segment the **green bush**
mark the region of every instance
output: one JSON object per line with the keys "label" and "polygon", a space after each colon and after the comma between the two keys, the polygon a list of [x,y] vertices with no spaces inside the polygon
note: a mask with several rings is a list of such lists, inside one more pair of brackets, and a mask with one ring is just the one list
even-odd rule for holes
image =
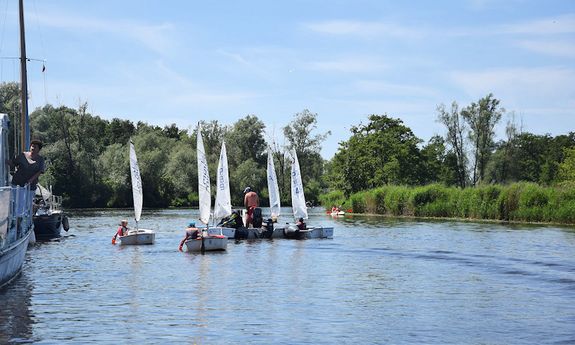
{"label": "green bush", "polygon": [[564,183],[555,187],[543,187],[534,183],[520,182],[509,185],[484,185],[464,189],[436,184],[418,187],[394,186],[387,185],[370,190],[356,193],[350,196],[349,200],[345,200],[342,192],[332,192],[321,196],[321,200],[330,200],[329,204],[350,204],[355,213],[372,213],[393,216],[452,217],[456,218],[535,222],[552,222],[570,224],[575,224],[575,183]]}

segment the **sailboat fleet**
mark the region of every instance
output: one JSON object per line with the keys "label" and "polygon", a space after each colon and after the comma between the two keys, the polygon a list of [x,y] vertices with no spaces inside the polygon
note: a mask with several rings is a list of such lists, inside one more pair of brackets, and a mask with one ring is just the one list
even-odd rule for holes
{"label": "sailboat fleet", "polygon": [[[19,274],[22,268],[28,244],[34,241],[33,220],[33,202],[34,192],[30,191],[30,185],[12,187],[8,170],[4,164],[0,165],[0,287],[8,283]],[[219,226],[210,226],[211,206],[210,177],[200,127],[198,124],[197,137],[198,179],[200,212],[199,220],[205,226],[200,229],[200,236],[185,241],[187,251],[200,252],[219,250],[226,250],[228,238],[235,238],[237,229]],[[333,238],[333,228],[311,227],[293,229],[293,223],[280,226],[276,223],[280,215],[280,196],[271,151],[268,150],[267,178],[270,202],[270,217],[265,227],[258,234],[265,233],[267,238]],[[20,25],[21,97],[21,130],[10,128],[7,114],[0,114],[0,162],[4,162],[10,155],[8,142],[9,130],[15,130],[15,136],[20,138],[16,150],[22,151],[30,146],[30,134],[27,99],[26,49],[24,31],[23,0],[19,0]],[[155,231],[148,229],[142,229],[137,226],[141,216],[143,201],[142,183],[134,144],[130,141],[129,149],[131,178],[136,226],[119,237],[120,243],[126,245],[153,244],[155,240]],[[225,143],[222,143],[216,183],[216,200],[213,212],[214,223],[232,214],[227,160]],[[295,218],[308,219],[300,172],[296,154],[292,150],[292,206]]]}
{"label": "sailboat fleet", "polygon": [[[245,232],[245,237],[238,237],[239,228],[214,225],[233,214],[232,213],[226,146],[222,141],[216,177],[216,194],[213,213],[211,209],[211,187],[209,171],[200,125],[198,123],[197,134],[197,157],[198,179],[199,221],[202,225],[198,230],[198,236],[184,240],[187,252],[226,251],[228,239],[253,238],[277,238],[296,239],[333,238],[333,227],[311,226],[301,222],[308,219],[307,209],[299,163],[295,150],[290,151],[291,169],[291,184],[292,206],[294,221],[300,221],[299,225],[295,222],[282,225],[277,223],[281,211],[280,196],[272,153],[268,148],[267,169],[267,177],[270,209],[268,221],[263,227],[244,229],[240,229]],[[134,145],[130,141],[130,163],[132,175],[132,183],[136,224],[136,229],[128,231],[127,235],[119,237],[122,244],[153,244],[155,235],[152,230],[138,229],[137,224],[140,218],[142,203],[142,185]]]}

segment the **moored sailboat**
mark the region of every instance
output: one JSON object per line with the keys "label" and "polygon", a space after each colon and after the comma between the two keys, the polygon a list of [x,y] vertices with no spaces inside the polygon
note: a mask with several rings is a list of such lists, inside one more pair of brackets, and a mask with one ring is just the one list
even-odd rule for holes
{"label": "moored sailboat", "polygon": [[122,245],[154,244],[155,238],[155,233],[153,230],[145,229],[139,229],[138,225],[141,215],[143,203],[143,194],[141,178],[135,148],[133,143],[130,139],[130,164],[132,188],[136,226],[135,229],[129,229],[125,235],[119,237]]}
{"label": "moored sailboat", "polygon": [[34,230],[35,236],[37,240],[49,240],[61,237],[61,230],[69,231],[69,224],[68,219],[61,207],[62,197],[53,194],[51,186],[49,190],[38,184],[35,195],[34,204],[34,216],[33,214]]}
{"label": "moored sailboat", "polygon": [[[8,141],[9,122],[7,114],[0,114],[0,287],[4,286],[17,277],[23,266],[27,248],[33,234],[32,208],[34,192],[30,192],[30,185],[21,186],[11,186],[9,179],[9,172],[4,162],[10,157]],[[21,127],[18,134],[14,127],[15,137],[20,137],[14,152],[21,152],[30,146],[30,134],[28,112],[28,99],[26,63],[27,61],[24,28],[23,0],[19,0],[20,29],[21,93]]]}
{"label": "moored sailboat", "polygon": [[209,228],[209,224],[211,208],[211,193],[209,172],[204,148],[203,139],[201,133],[201,126],[198,124],[197,135],[197,154],[198,176],[199,209],[200,215],[198,220],[207,227],[199,230],[201,236],[186,240],[185,243],[187,250],[192,252],[221,251],[227,249],[227,237],[221,234],[210,233]]}

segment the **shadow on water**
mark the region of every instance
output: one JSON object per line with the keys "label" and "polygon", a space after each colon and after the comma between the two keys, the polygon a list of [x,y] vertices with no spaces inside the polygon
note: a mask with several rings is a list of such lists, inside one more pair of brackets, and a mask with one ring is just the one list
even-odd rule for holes
{"label": "shadow on water", "polygon": [[0,290],[0,344],[29,343],[33,342],[31,339],[33,335],[33,316],[30,310],[32,290],[32,286],[28,277],[24,272],[11,283]]}

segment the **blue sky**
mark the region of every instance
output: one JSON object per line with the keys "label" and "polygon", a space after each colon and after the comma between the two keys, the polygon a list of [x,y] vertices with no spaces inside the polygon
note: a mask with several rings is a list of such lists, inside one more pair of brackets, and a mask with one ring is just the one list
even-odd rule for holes
{"label": "blue sky", "polygon": [[[370,0],[214,1],[58,0],[26,0],[27,49],[29,58],[46,59],[46,73],[41,73],[42,63],[32,61],[28,67],[32,109],[46,103],[75,107],[87,101],[90,113],[109,119],[116,117],[162,126],[174,123],[187,130],[201,120],[218,120],[223,124],[231,124],[249,114],[256,114],[267,126],[268,138],[284,143],[281,128],[290,122],[295,114],[305,109],[318,114],[318,133],[331,132],[321,154],[330,159],[338,148],[338,142],[349,139],[349,127],[367,122],[368,114],[386,114],[400,119],[425,141],[435,134],[444,135],[444,129],[437,121],[437,105],[456,101],[463,107],[492,92],[509,114],[513,113],[526,132],[557,135],[575,131],[575,0],[537,0],[402,1]],[[0,57],[18,56],[17,19],[17,0],[0,0]],[[19,79],[17,60],[1,59],[0,81],[13,81]],[[501,138],[508,118],[504,116],[497,132]]]}

